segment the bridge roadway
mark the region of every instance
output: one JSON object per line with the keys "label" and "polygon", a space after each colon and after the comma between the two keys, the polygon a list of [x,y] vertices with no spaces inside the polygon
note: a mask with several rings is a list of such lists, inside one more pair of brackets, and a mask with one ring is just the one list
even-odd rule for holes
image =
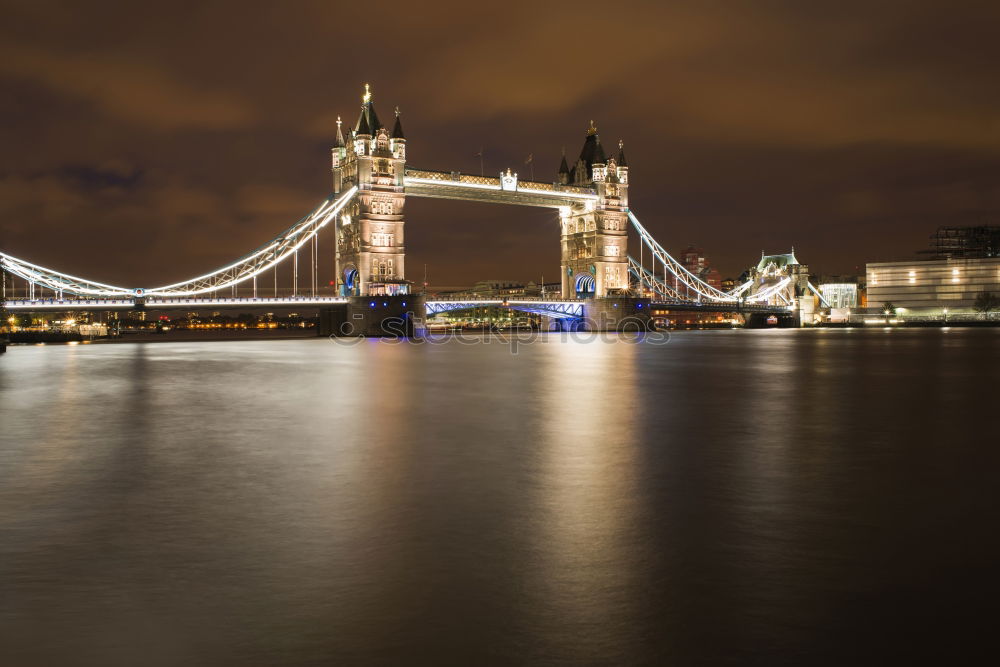
{"label": "bridge roadway", "polygon": [[348,303],[348,297],[308,296],[295,297],[223,298],[159,298],[137,299],[57,299],[7,300],[5,305],[8,310],[39,311],[47,310],[52,311],[103,311],[145,309],[152,310],[187,309],[201,307],[224,308],[242,308],[317,306]]}
{"label": "bridge roadway", "polygon": [[[275,307],[324,306],[349,303],[352,298],[325,296],[284,296],[286,297],[182,298],[113,299],[18,299],[6,301],[6,309],[13,311],[103,311],[144,309],[159,310],[202,308],[207,307],[225,309]],[[481,307],[502,307],[560,318],[578,318],[583,316],[585,304],[591,299],[564,299],[559,297],[523,298],[504,298],[436,297],[426,300],[427,315],[432,316],[441,313]],[[789,307],[761,304],[739,304],[731,302],[650,301],[649,308],[688,311],[715,312],[782,313],[790,311]],[[381,297],[362,297],[374,301],[378,301]]]}
{"label": "bridge roadway", "polygon": [[[322,307],[370,300],[374,307],[383,297],[284,296],[286,297],[182,298],[111,299],[15,299],[6,301],[6,309],[14,311],[119,311],[143,309],[150,310],[185,310],[195,308],[213,308],[224,309],[313,306]],[[428,315],[457,310],[491,306],[502,307],[548,315],[559,318],[582,317],[585,300],[581,299],[569,300],[556,298],[518,299],[502,299],[437,298],[425,301]]]}
{"label": "bridge roadway", "polygon": [[490,307],[507,308],[519,311],[540,314],[559,319],[578,319],[584,317],[586,300],[582,299],[542,298],[467,298],[456,297],[452,298],[437,298],[426,301],[426,309],[427,317],[446,312],[463,310],[482,307]]}
{"label": "bridge roadway", "polygon": [[678,311],[707,312],[778,314],[791,312],[792,308],[788,306],[761,304],[752,304],[733,302],[695,302],[673,301],[652,301],[650,307],[654,309],[666,309]]}

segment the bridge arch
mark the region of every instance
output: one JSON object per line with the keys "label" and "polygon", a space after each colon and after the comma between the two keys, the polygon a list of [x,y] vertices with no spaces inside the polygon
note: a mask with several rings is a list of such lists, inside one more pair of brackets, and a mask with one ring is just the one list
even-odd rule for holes
{"label": "bridge arch", "polygon": [[596,291],[596,281],[594,276],[589,273],[577,273],[574,279],[575,292],[576,298],[594,298]]}
{"label": "bridge arch", "polygon": [[343,280],[345,296],[356,296],[360,295],[360,276],[356,267],[352,265],[348,265],[344,270],[343,275]]}

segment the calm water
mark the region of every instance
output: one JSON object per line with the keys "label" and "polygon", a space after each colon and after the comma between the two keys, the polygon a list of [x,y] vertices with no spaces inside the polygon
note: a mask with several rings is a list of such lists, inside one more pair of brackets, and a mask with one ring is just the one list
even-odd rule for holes
{"label": "calm water", "polygon": [[378,664],[683,665],[890,664],[929,658],[960,665],[992,641],[997,600],[1000,330],[878,330],[686,332],[664,345],[547,340],[511,352],[505,344],[412,346],[370,342],[345,347],[324,340],[26,347],[0,355],[0,665],[287,665]]}

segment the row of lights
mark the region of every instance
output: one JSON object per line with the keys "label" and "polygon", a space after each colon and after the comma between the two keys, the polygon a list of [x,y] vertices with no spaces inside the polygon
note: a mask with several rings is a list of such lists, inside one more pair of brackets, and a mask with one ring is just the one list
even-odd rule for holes
{"label": "row of lights", "polygon": [[[960,282],[960,270],[957,268],[953,268],[951,272],[951,279],[954,284]],[[910,270],[908,273],[908,282],[911,284],[915,284],[916,280],[916,271]],[[878,280],[877,273],[872,272],[871,277],[871,285],[878,285]]]}

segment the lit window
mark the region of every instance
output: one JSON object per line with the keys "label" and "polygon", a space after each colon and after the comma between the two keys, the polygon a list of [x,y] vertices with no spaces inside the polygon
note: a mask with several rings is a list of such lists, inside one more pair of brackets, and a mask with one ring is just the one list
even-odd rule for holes
{"label": "lit window", "polygon": [[615,245],[610,245],[608,246],[604,246],[604,256],[618,257],[620,253],[619,247]]}
{"label": "lit window", "polygon": [[616,288],[620,287],[621,276],[620,267],[616,266],[605,266],[605,288],[608,289]]}
{"label": "lit window", "polygon": [[952,270],[952,281],[955,283],[959,282],[959,268],[958,270],[957,268]]}
{"label": "lit window", "polygon": [[909,271],[908,275],[909,277],[909,283],[913,284],[914,282],[915,284],[915,271]]}

